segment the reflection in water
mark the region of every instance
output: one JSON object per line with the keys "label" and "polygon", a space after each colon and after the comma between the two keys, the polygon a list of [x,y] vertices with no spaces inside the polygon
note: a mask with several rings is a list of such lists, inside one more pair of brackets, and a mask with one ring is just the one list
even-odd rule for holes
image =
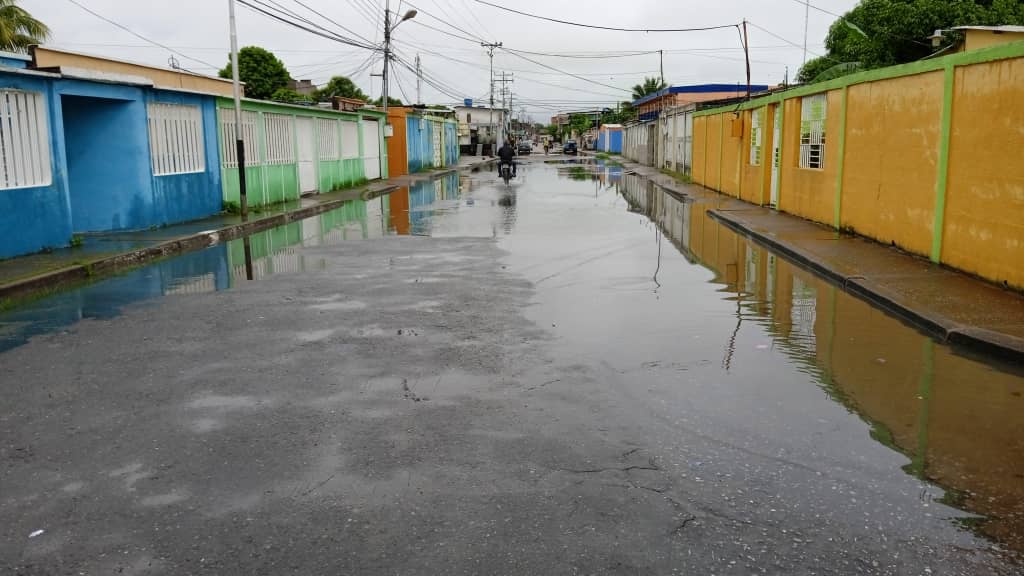
{"label": "reflection in water", "polygon": [[497,236],[499,228],[506,234],[510,234],[514,229],[517,219],[518,188],[527,182],[529,166],[521,166],[517,178],[511,187],[494,185],[498,182],[496,177],[482,181],[465,174],[449,173],[436,178],[419,181],[391,193],[387,200],[389,211],[388,227],[390,232],[399,235],[430,236],[458,235],[481,236],[484,226],[489,236]]}
{"label": "reflection in water", "polygon": [[22,345],[33,336],[54,331],[87,318],[103,319],[117,316],[124,305],[165,295],[201,294],[228,289],[245,280],[258,280],[273,274],[300,273],[312,269],[324,269],[323,259],[308,260],[298,249],[303,246],[329,245],[347,240],[378,237],[384,233],[381,222],[386,201],[375,199],[368,201],[352,201],[330,212],[253,234],[249,236],[152,264],[117,277],[41,299],[16,309],[0,314],[0,352]]}
{"label": "reflection in water", "polygon": [[910,458],[905,472],[936,483],[947,490],[944,502],[986,517],[974,526],[982,533],[1017,550],[1024,550],[1024,417],[1024,375],[1018,367],[978,362],[959,354],[805,270],[785,261],[706,215],[712,204],[678,198],[627,174],[622,178],[618,189],[632,210],[647,215],[687,258],[708,268],[736,303],[737,329],[725,344],[723,365],[728,369],[735,349],[735,336],[742,322],[757,323],[773,336],[772,346],[781,350],[831,396],[869,424],[873,438]]}

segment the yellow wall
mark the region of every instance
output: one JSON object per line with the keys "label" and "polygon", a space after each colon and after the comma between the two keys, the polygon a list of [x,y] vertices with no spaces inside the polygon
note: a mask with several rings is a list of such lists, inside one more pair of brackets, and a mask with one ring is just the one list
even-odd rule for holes
{"label": "yellow wall", "polygon": [[704,117],[695,117],[693,120],[693,135],[692,158],[691,177],[694,182],[705,186],[706,182],[705,168],[706,150],[705,130],[707,119]]}
{"label": "yellow wall", "polygon": [[231,81],[142,65],[110,60],[102,58],[66,52],[36,46],[33,53],[36,68],[54,67],[75,68],[92,71],[147,78],[158,88],[177,89],[227,96],[233,95]]}
{"label": "yellow wall", "polygon": [[706,172],[705,177],[705,185],[716,190],[721,190],[720,171],[720,155],[723,150],[720,146],[723,134],[722,129],[723,125],[722,120],[722,115],[706,116],[707,150],[705,168]]}
{"label": "yellow wall", "polygon": [[[830,226],[836,225],[837,184],[840,194],[839,225],[885,243],[895,243],[904,249],[994,281],[1024,290],[1024,128],[1024,63],[1019,44],[983,50],[980,56],[966,52],[935,61],[904,66],[903,76],[875,71],[852,82],[846,88],[846,133],[840,134],[843,123],[843,87],[834,81],[827,92],[826,142],[823,170],[799,168],[801,96],[793,96],[762,106],[764,116],[762,166],[749,165],[751,111],[728,108],[695,117],[694,180],[706,186],[755,204],[769,204],[774,105],[784,106],[778,209]],[[948,88],[952,90],[947,169],[941,173],[943,150],[943,111]],[[743,124],[741,136],[733,136],[733,119],[738,115]],[[945,60],[953,71],[951,88],[947,84],[947,72],[940,67]],[[944,189],[945,210],[936,215],[936,207]],[[942,224],[941,236],[935,233],[936,221]],[[945,189],[941,186],[940,173],[947,177]],[[836,182],[842,166],[842,182]]]}
{"label": "yellow wall", "polygon": [[984,30],[966,30],[964,50],[973,50],[1010,42],[1024,41],[1024,33],[1008,32],[1000,33]]}
{"label": "yellow wall", "polygon": [[[906,249],[921,254],[928,254],[931,247],[934,218],[935,186],[940,144],[944,71],[926,73],[848,87],[847,125],[841,218],[841,225],[886,243],[893,242]],[[838,107],[833,109],[830,102],[829,114],[840,112]]]}
{"label": "yellow wall", "polygon": [[1024,288],[1024,82],[1024,58],[962,67],[956,71],[949,167],[942,258],[943,262],[996,281]]}
{"label": "yellow wall", "polygon": [[799,167],[799,147],[802,98],[793,98],[785,101],[783,129],[783,151],[780,166],[779,209],[809,219],[825,223],[832,223],[835,194],[835,182],[839,159],[837,137],[840,131],[840,119],[842,90],[832,90],[827,93],[824,169],[807,169]]}
{"label": "yellow wall", "polygon": [[741,157],[740,149],[743,145],[744,139],[743,135],[746,128],[749,124],[749,120],[745,118],[745,111],[737,115],[732,113],[719,115],[724,124],[723,145],[721,153],[722,171],[722,182],[718,189],[724,193],[735,197],[739,196],[740,166],[739,162]]}

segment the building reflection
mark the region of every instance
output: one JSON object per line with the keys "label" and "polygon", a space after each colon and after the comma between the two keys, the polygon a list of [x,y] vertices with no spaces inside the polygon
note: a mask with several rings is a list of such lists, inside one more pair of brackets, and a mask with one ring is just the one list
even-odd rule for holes
{"label": "building reflection", "polygon": [[200,294],[229,289],[252,278],[258,280],[274,274],[297,273],[326,268],[325,260],[301,253],[300,247],[336,244],[344,241],[377,237],[385,233],[386,200],[350,201],[337,209],[310,218],[252,234],[246,239],[241,238],[145,266],[99,282],[59,293],[0,314],[0,352],[22,345],[32,336],[53,331],[87,318],[113,318],[126,305],[162,296]]}
{"label": "building reflection", "polygon": [[[1024,373],[1017,367],[983,363],[957,353],[828,282],[757,245],[707,215],[715,206],[716,195],[687,199],[673,196],[629,174],[623,176],[618,189],[633,211],[645,214],[688,259],[709,269],[737,305],[737,323],[755,322],[771,335],[774,345],[815,378],[823,390],[866,422],[876,440],[906,455],[909,461],[903,470],[947,489],[944,502],[986,517],[973,525],[984,534],[1017,550],[1024,550],[1024,417]],[[731,342],[724,343],[723,364],[727,368],[732,353]]]}

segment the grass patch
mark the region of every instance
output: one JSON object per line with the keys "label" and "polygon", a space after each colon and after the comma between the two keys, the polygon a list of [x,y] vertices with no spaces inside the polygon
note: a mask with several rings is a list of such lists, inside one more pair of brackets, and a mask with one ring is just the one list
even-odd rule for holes
{"label": "grass patch", "polygon": [[610,154],[609,154],[605,152],[598,152],[595,154],[595,158],[601,160],[606,160],[610,158]]}
{"label": "grass patch", "polygon": [[71,238],[68,245],[72,248],[76,248],[81,247],[84,243],[84,237],[78,234],[74,234]]}
{"label": "grass patch", "polygon": [[347,185],[340,185],[335,187],[331,189],[331,192],[338,192],[352,189],[364,186],[369,183],[369,180],[365,178],[360,178]]}
{"label": "grass patch", "polygon": [[692,183],[692,179],[690,176],[683,173],[666,169],[661,169],[660,172],[673,178],[678,182],[686,184]]}

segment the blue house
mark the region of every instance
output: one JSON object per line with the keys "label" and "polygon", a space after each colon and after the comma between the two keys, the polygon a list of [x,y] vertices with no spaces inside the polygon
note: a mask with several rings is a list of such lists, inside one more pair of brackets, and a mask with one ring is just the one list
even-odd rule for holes
{"label": "blue house", "polygon": [[0,53],[0,229],[10,231],[0,239],[0,259],[68,245],[75,234],[147,228],[202,218],[220,212],[222,205],[215,97],[231,87],[223,80],[36,47],[30,56]]}

